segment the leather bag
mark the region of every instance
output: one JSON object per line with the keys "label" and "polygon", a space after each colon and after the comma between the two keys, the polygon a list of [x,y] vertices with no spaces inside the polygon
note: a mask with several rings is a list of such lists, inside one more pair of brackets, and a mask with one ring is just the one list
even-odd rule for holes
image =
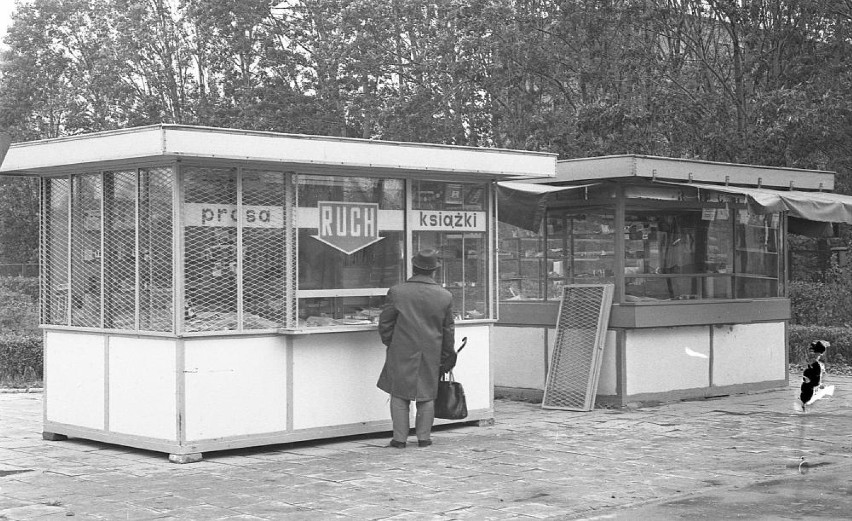
{"label": "leather bag", "polygon": [[438,392],[434,407],[436,418],[454,420],[458,420],[466,418],[468,414],[465,395],[463,387],[461,383],[454,380],[452,371],[441,375],[438,384]]}

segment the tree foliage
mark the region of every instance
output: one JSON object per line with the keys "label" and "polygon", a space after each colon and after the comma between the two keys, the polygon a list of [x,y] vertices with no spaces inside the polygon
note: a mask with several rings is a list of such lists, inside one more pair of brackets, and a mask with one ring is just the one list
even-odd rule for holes
{"label": "tree foliage", "polygon": [[568,157],[631,153],[849,171],[852,154],[852,40],[852,3],[844,0],[392,0],[27,0],[20,2],[8,35],[0,82],[0,127],[8,127],[18,139],[32,139],[160,122],[169,122],[371,138],[547,150]]}

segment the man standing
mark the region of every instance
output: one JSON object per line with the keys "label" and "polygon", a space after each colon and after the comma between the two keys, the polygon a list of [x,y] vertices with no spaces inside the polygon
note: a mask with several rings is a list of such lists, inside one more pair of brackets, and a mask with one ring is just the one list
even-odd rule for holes
{"label": "man standing", "polygon": [[414,275],[405,282],[390,288],[385,305],[379,319],[379,333],[382,341],[387,347],[386,360],[376,386],[391,395],[390,402],[393,436],[389,446],[396,448],[405,448],[410,428],[409,417],[410,403],[413,399],[416,403],[415,429],[419,447],[431,446],[431,430],[434,419],[434,401],[436,397],[440,373],[448,371],[454,367],[456,360],[454,345],[454,321],[452,309],[452,295],[434,280],[433,274],[439,267],[437,253],[433,250],[424,250],[417,253],[412,260]]}

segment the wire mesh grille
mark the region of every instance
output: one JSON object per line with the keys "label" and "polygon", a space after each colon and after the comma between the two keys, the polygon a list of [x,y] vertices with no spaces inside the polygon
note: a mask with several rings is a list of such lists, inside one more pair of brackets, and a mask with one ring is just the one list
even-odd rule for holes
{"label": "wire mesh grille", "polygon": [[102,277],[101,252],[102,248],[101,221],[102,201],[101,178],[100,174],[87,174],[73,177],[72,187],[71,256],[71,325],[85,327],[101,327],[101,281]]}
{"label": "wire mesh grille", "polygon": [[608,323],[613,291],[613,285],[568,285],[564,286],[557,327],[557,333],[542,404],[543,408],[552,408],[589,411],[593,408],[602,357],[605,331]]}
{"label": "wire mesh grille", "polygon": [[237,234],[236,219],[237,197],[237,169],[225,169],[189,167],[183,169],[185,212],[184,249],[185,307],[185,331],[211,331],[234,330],[238,328],[237,303]]}
{"label": "wire mesh grille", "polygon": [[140,330],[155,331],[173,331],[173,303],[174,299],[173,276],[173,179],[172,168],[159,168],[157,169],[141,169],[139,173],[139,204],[138,219],[139,241],[139,305],[138,310]]}
{"label": "wire mesh grille", "polygon": [[[298,273],[297,265],[298,251],[298,225],[296,219],[298,204],[298,190],[294,189],[285,190],[285,212],[284,219],[286,275],[285,284],[286,328],[297,328],[298,318],[298,302],[297,295]],[[287,176],[288,182],[287,186],[295,186],[297,178],[295,173]]]}
{"label": "wire mesh grille", "polygon": [[70,195],[70,178],[53,178],[44,180],[43,210],[42,216],[44,240],[42,250],[42,269],[44,279],[42,283],[42,324],[68,325],[68,297],[70,289],[68,263],[68,246]]}
{"label": "wire mesh grille", "polygon": [[124,329],[135,329],[136,278],[136,210],[137,176],[135,171],[109,173],[104,176],[104,221],[105,225],[104,250],[105,283],[104,300],[104,324],[105,328]]}
{"label": "wire mesh grille", "polygon": [[285,262],[285,230],[284,225],[286,184],[283,172],[242,171],[242,201],[243,211],[241,212],[242,242],[243,325],[243,329],[267,329],[286,325],[286,315],[285,288],[287,273]]}

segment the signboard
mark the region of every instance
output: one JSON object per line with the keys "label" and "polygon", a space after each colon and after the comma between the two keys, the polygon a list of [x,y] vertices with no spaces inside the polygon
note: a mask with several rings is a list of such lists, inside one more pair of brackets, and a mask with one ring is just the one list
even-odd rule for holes
{"label": "signboard", "polygon": [[[236,227],[238,223],[238,209],[236,205],[230,205],[195,203],[187,203],[184,205],[186,226],[209,227]],[[266,228],[282,228],[284,224],[284,208],[279,206],[264,206],[242,205],[243,216],[242,223],[243,227]]]}
{"label": "signboard", "polygon": [[417,210],[410,213],[410,226],[413,231],[473,231],[482,232],[486,231],[486,213],[474,211],[449,211]]}
{"label": "signboard", "polygon": [[365,203],[318,201],[318,234],[313,237],[346,254],[351,254],[383,239],[378,234],[378,203]]}

